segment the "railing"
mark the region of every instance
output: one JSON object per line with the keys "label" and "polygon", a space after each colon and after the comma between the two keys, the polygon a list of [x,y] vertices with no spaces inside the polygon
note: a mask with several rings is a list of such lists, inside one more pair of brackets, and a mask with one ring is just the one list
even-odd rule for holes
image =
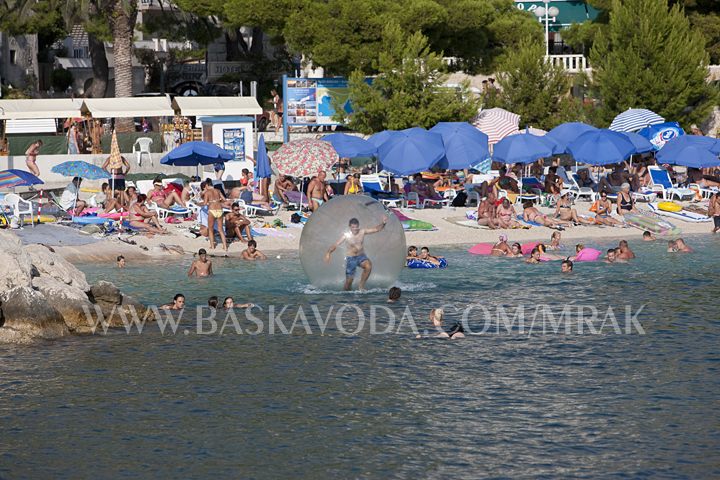
{"label": "railing", "polygon": [[562,67],[566,71],[574,73],[581,72],[586,72],[590,70],[590,67],[585,56],[581,54],[568,54],[566,55],[549,55],[549,60],[553,65]]}

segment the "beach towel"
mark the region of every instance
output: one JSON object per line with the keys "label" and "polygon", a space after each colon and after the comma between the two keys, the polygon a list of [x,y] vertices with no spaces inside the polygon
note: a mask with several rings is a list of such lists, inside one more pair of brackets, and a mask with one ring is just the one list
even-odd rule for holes
{"label": "beach towel", "polygon": [[401,223],[405,231],[434,231],[438,229],[431,223],[419,220],[412,219],[396,209],[392,208],[390,210],[398,219]]}
{"label": "beach towel", "polygon": [[257,236],[266,236],[280,238],[294,238],[294,235],[292,233],[276,229],[277,228],[264,227],[252,228],[254,236],[256,232],[260,235]]}
{"label": "beach towel", "polygon": [[522,222],[528,225],[533,226],[545,226],[541,224],[536,222],[531,221],[527,221],[525,220],[523,215],[521,214],[516,216],[517,220]]}

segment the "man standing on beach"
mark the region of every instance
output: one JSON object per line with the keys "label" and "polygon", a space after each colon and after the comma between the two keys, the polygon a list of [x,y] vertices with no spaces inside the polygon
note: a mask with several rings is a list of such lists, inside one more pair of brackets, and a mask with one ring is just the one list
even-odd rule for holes
{"label": "man standing on beach", "polygon": [[212,266],[212,262],[207,258],[207,253],[205,249],[200,249],[198,252],[198,260],[194,260],[188,272],[188,277],[192,277],[195,273],[198,277],[213,276]]}
{"label": "man standing on beach", "polygon": [[324,259],[326,263],[330,262],[332,253],[343,243],[347,243],[346,254],[346,277],[344,285],[344,290],[348,291],[352,288],[355,272],[359,266],[363,271],[359,285],[359,290],[364,290],[366,282],[370,275],[372,270],[372,264],[364,251],[363,244],[365,235],[377,233],[383,230],[388,220],[387,216],[383,216],[382,223],[372,228],[365,229],[361,229],[357,218],[350,218],[349,223],[350,231],[345,233],[336,243],[329,248],[325,255]]}
{"label": "man standing on beach", "polygon": [[317,210],[324,202],[328,200],[327,185],[325,181],[326,177],[326,173],[322,170],[316,177],[312,179],[308,186],[307,195],[309,197],[310,207],[313,212]]}

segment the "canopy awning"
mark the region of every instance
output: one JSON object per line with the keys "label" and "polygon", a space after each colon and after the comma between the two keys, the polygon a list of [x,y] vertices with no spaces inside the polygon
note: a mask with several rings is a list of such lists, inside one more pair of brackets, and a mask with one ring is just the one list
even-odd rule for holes
{"label": "canopy awning", "polygon": [[171,117],[175,115],[169,100],[167,96],[159,96],[157,97],[129,97],[107,98],[89,98],[84,100],[82,107],[83,113],[88,113],[94,118],[118,118],[141,117]]}
{"label": "canopy awning", "polygon": [[255,97],[188,97],[178,96],[173,99],[173,108],[184,116],[227,116],[260,115],[263,111]]}
{"label": "canopy awning", "polygon": [[53,119],[58,118],[81,117],[81,111],[82,99],[61,98],[63,99],[22,99],[0,100],[0,120],[39,119]]}

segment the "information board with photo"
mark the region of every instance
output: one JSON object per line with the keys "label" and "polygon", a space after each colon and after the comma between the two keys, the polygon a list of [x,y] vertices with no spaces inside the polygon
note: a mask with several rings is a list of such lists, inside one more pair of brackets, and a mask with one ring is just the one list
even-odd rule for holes
{"label": "information board with photo", "polygon": [[245,160],[245,128],[231,128],[229,129],[223,129],[223,148],[234,153],[234,160]]}

